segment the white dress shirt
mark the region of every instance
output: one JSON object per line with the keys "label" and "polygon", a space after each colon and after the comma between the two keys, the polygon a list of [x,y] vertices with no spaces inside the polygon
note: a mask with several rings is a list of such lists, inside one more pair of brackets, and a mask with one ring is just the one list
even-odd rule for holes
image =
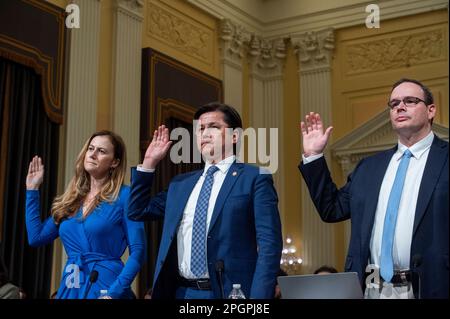
{"label": "white dress shirt", "polygon": [[[409,148],[412,154],[409,164],[406,176],[399,208],[394,238],[393,256],[394,266],[394,270],[405,270],[409,269],[410,259],[410,252],[415,214],[419,190],[425,166],[434,135],[431,131],[427,136]],[[380,266],[381,244],[384,222],[389,196],[402,155],[407,148],[406,146],[398,142],[398,149],[391,159],[382,182],[377,205],[374,223],[372,230],[370,246],[371,254],[371,263]],[[323,157],[323,153],[307,157],[302,156],[304,164],[308,164],[317,159]]]}
{"label": "white dress shirt", "polygon": [[[197,201],[208,169],[213,164],[206,163],[203,173],[200,177],[192,191],[189,198],[183,213],[183,216],[179,227],[177,236],[178,258],[178,262],[179,272],[182,277],[189,279],[196,279],[196,276],[192,273],[190,268],[191,262],[191,247],[193,223]],[[211,192],[208,207],[206,225],[207,230],[208,230],[217,197],[225,179],[227,173],[230,167],[235,160],[235,156],[233,155],[216,164],[219,169],[214,174],[214,181]],[[209,278],[208,271],[206,275],[201,278]]]}
{"label": "white dress shirt", "polygon": [[[434,135],[431,131],[427,136],[409,148],[412,154],[409,164],[404,184],[398,212],[393,245],[393,254],[394,270],[405,270],[409,269],[410,261],[410,254],[413,228],[419,190],[425,166]],[[371,250],[371,263],[380,266],[381,245],[385,216],[390,193],[401,158],[404,152],[408,148],[404,145],[398,142],[398,148],[396,152],[392,157],[385,174],[379,194],[374,223],[372,231],[370,246]]]}
{"label": "white dress shirt", "polygon": [[[196,279],[196,276],[190,271],[191,257],[191,248],[193,223],[197,201],[208,169],[213,164],[206,163],[203,172],[192,191],[189,198],[183,213],[183,216],[177,233],[178,261],[178,268],[181,276],[188,279]],[[219,168],[214,174],[214,181],[211,192],[208,207],[206,224],[209,230],[209,226],[216,201],[218,195],[229,169],[236,158],[233,154],[232,156],[226,158],[215,165]],[[154,169],[146,169],[138,165],[137,170],[144,172],[154,172]],[[202,278],[209,278],[209,274],[207,272],[206,276],[202,276]]]}

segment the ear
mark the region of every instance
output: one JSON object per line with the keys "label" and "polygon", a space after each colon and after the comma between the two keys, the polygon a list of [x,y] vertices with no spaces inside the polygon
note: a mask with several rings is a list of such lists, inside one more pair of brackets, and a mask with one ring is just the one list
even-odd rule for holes
{"label": "ear", "polygon": [[238,129],[234,129],[233,131],[232,140],[233,144],[237,144],[237,143],[239,139],[239,134],[240,134]]}
{"label": "ear", "polygon": [[434,118],[436,114],[436,106],[434,104],[430,104],[429,106],[428,104],[428,117],[430,120]]}
{"label": "ear", "polygon": [[120,159],[115,159],[112,161],[111,168],[116,168],[120,163]]}

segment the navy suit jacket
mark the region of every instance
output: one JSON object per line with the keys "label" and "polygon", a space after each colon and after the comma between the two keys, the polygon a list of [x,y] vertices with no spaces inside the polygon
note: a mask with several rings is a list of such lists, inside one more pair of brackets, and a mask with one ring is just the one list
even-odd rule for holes
{"label": "navy suit jacket", "polygon": [[[300,163],[299,168],[309,189],[313,201],[323,221],[328,222],[337,222],[351,218],[351,238],[345,266],[345,271],[353,271],[358,273],[362,284],[364,285],[365,271],[370,255],[370,242],[379,193],[384,176],[392,156],[397,151],[397,146],[389,150],[381,152],[360,161],[354,171],[348,178],[346,185],[338,190],[332,180],[324,157],[307,164]],[[448,143],[435,136],[429,153],[420,186],[414,222],[411,249],[410,269],[419,274],[421,291],[421,298],[448,298],[449,294],[449,188]],[[414,295],[418,297],[419,280],[413,280]]]}
{"label": "navy suit jacket", "polygon": [[[260,174],[258,167],[236,162],[231,165],[217,198],[211,219],[207,239],[207,252],[208,268],[213,292],[216,298],[221,298],[219,281],[215,269],[216,261],[224,260],[223,280],[225,297],[227,297],[232,288],[232,283],[240,283],[246,298],[273,298],[275,289],[277,272],[279,271],[282,246],[281,226],[278,208],[278,200],[271,174]],[[152,181],[154,174],[141,172],[133,168],[128,217],[133,220],[146,220],[164,217],[163,231],[155,269],[152,298],[174,298],[177,285],[178,268],[177,247],[177,232],[188,199],[203,170],[180,175],[173,178],[167,192],[163,192],[151,198],[150,193]]]}

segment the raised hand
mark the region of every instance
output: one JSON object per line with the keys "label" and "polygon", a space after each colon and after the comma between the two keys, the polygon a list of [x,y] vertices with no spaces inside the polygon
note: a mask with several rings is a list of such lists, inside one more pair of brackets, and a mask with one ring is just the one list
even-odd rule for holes
{"label": "raised hand", "polygon": [[153,138],[146,151],[143,162],[142,167],[150,169],[154,169],[159,162],[165,157],[172,143],[169,139],[169,130],[164,125],[160,125],[154,132]]}
{"label": "raised hand", "polygon": [[305,122],[301,121],[301,125],[303,152],[305,157],[319,154],[323,152],[327,143],[333,127],[328,127],[324,133],[322,121],[318,113],[311,112],[305,116]]}
{"label": "raised hand", "polygon": [[43,181],[44,173],[44,166],[42,163],[42,159],[35,155],[29,165],[29,168],[28,173],[26,179],[26,189],[29,190],[38,190]]}

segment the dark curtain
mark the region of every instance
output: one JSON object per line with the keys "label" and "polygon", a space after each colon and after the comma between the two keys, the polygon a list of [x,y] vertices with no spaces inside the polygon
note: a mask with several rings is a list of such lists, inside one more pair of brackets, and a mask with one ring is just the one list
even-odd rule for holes
{"label": "dark curtain", "polygon": [[[162,220],[160,221],[153,221],[145,223],[146,230],[147,234],[148,250],[147,260],[142,269],[140,276],[140,284],[139,291],[143,292],[141,298],[148,289],[152,286],[158,252],[162,234],[163,222]],[[155,172],[155,178],[152,187],[152,196],[162,191],[167,190],[171,179],[175,176],[184,173],[203,168],[204,163],[193,163],[193,150],[192,139],[190,140],[191,156],[191,163],[185,163],[175,164],[170,161],[170,151],[164,159],[159,164]],[[175,117],[170,117],[164,121],[170,132],[175,128],[180,127],[186,128],[189,132],[189,136],[193,137],[193,128],[192,123],[187,123]],[[145,152],[145,148],[141,155],[141,163]],[[173,141],[173,145],[179,141]]]}
{"label": "dark curtain", "polygon": [[0,122],[2,126],[2,135],[0,149],[6,150],[6,154],[1,155],[5,162],[2,166],[2,181],[3,201],[0,210],[2,217],[2,230],[1,234],[2,248],[0,252],[8,269],[11,281],[22,288],[25,292],[28,298],[48,298],[50,292],[52,256],[52,245],[32,249],[28,244],[25,222],[25,181],[30,161],[35,154],[42,157],[45,169],[44,181],[40,188],[41,200],[41,219],[49,216],[51,202],[56,194],[59,129],[58,125],[50,121],[45,111],[41,93],[41,77],[32,69],[2,58],[0,58]]}

